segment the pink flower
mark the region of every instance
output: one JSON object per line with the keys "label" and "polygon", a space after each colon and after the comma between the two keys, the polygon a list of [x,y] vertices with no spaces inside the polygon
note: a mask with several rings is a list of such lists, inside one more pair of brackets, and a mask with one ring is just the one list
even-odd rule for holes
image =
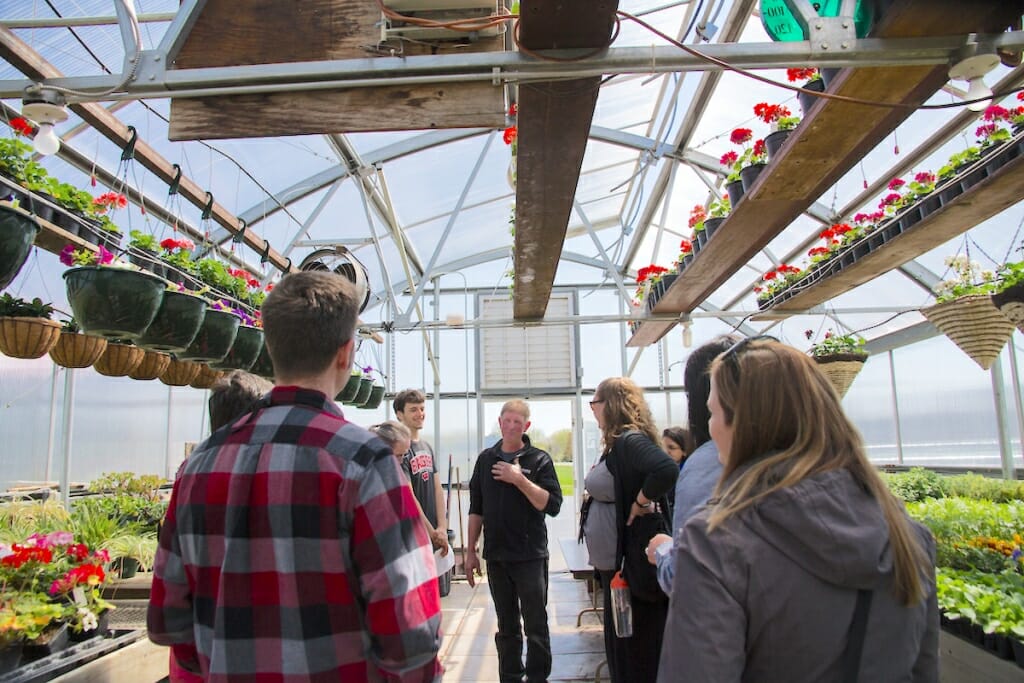
{"label": "pink flower", "polygon": [[924,184],[928,184],[933,183],[937,180],[935,174],[929,171],[924,171],[916,174],[914,179],[917,183]]}
{"label": "pink flower", "polygon": [[720,164],[724,166],[731,166],[738,160],[738,156],[737,152],[733,151],[729,151],[723,155],[720,159]]}
{"label": "pink flower", "polygon": [[994,134],[998,130],[998,126],[994,123],[987,123],[989,124],[984,124],[978,127],[975,132],[975,137],[987,137]]}
{"label": "pink flower", "polygon": [[76,250],[74,244],[67,244],[61,251],[59,255],[59,259],[61,263],[67,266],[73,266],[74,262],[73,255]]}
{"label": "pink flower", "polygon": [[902,199],[901,195],[894,193],[890,193],[881,200],[879,207],[891,206]]}
{"label": "pink flower", "polygon": [[895,191],[905,185],[905,181],[900,178],[893,178],[888,185],[888,189],[891,191]]}
{"label": "pink flower", "polygon": [[106,265],[111,263],[114,259],[114,254],[107,250],[101,245],[98,248],[98,253],[96,259],[97,265]]}
{"label": "pink flower", "polygon": [[1006,120],[1009,115],[1009,111],[1005,108],[999,105],[992,105],[984,110],[983,119],[986,121],[995,121]]}

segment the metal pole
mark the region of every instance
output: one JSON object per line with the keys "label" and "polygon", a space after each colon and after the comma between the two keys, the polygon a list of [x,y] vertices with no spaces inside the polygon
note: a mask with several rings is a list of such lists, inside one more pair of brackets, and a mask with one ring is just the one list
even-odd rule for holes
{"label": "metal pole", "polygon": [[[434,425],[434,440],[435,454],[443,452],[441,437],[441,421],[440,408],[441,380],[439,371],[435,371],[433,377],[434,409],[433,421]],[[433,291],[434,321],[439,321],[440,295],[437,278],[435,278]],[[438,359],[440,327],[436,327],[433,333],[433,357],[435,370],[439,368]]]}
{"label": "metal pole", "polygon": [[990,371],[992,382],[1000,450],[1000,458],[1002,467],[1003,479],[1015,479],[1015,473],[1008,431],[1008,422],[1005,403],[1003,396],[1004,392],[1004,382],[1002,368],[1002,356],[996,359]]}
{"label": "metal pole", "polygon": [[1016,356],[1017,352],[1013,339],[1011,337],[1009,359],[1010,357],[1011,374],[1013,381],[1013,393],[1017,415],[1018,430],[1022,451],[1022,457],[1024,457],[1024,405],[1021,394],[1019,370]]}
{"label": "metal pole", "polygon": [[52,472],[52,465],[55,448],[56,440],[57,408],[58,366],[55,362],[53,367],[51,383],[51,392],[49,422],[47,450],[47,456],[44,475],[44,483],[49,484]]}
{"label": "metal pole", "polygon": [[60,486],[65,509],[70,509],[70,475],[72,434],[75,369],[67,368],[65,378],[65,386],[63,402],[63,465]]}
{"label": "metal pole", "polygon": [[167,410],[165,436],[165,477],[170,480],[173,476],[171,469],[171,429],[172,403],[173,391],[171,386],[168,386]]}
{"label": "metal pole", "polygon": [[895,421],[897,454],[897,463],[901,466],[904,462],[904,458],[902,442],[901,423],[899,411],[897,388],[893,350],[889,350],[888,354],[890,369],[890,382],[893,413]]}

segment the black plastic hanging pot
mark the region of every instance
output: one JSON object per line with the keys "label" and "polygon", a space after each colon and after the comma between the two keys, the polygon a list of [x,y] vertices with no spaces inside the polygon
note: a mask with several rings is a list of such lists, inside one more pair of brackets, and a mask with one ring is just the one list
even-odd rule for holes
{"label": "black plastic hanging pot", "polygon": [[264,345],[264,334],[261,329],[245,325],[240,325],[234,342],[223,360],[210,363],[211,367],[220,370],[242,370],[247,371],[252,367],[259,355]]}
{"label": "black plastic hanging pot", "polygon": [[35,239],[40,229],[38,222],[30,216],[11,207],[0,206],[0,289],[6,288],[17,275],[27,259]]}
{"label": "black plastic hanging pot", "polygon": [[165,284],[162,280],[148,273],[120,268],[99,266],[82,266],[66,270],[63,276],[66,283],[67,297],[73,311],[75,319],[83,332],[111,339],[137,340],[153,322],[163,301]]}
{"label": "black plastic hanging pot", "polygon": [[204,320],[207,309],[207,302],[200,297],[181,292],[166,291],[160,308],[154,320],[137,342],[137,345],[150,350],[171,353],[179,353],[186,350],[194,340]]}
{"label": "black plastic hanging pot", "polygon": [[232,313],[227,311],[212,310],[208,308],[201,326],[193,342],[185,351],[178,355],[179,359],[209,362],[220,361],[226,356],[235,340],[242,320]]}

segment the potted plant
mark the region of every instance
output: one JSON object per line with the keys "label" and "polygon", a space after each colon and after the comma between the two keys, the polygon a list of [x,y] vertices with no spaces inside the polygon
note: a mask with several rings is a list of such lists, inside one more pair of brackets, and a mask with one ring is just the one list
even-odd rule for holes
{"label": "potted plant", "polygon": [[73,317],[64,323],[56,345],[50,350],[49,355],[57,365],[67,368],[84,368],[92,366],[104,352],[108,343],[105,338],[83,334]]}
{"label": "potted plant", "polygon": [[146,354],[145,350],[133,344],[130,339],[108,339],[107,347],[101,355],[92,366],[95,371],[102,375],[112,377],[126,377],[141,364]]}
{"label": "potted plant", "polygon": [[142,359],[138,365],[128,372],[128,377],[138,380],[147,381],[153,380],[162,375],[169,365],[171,358],[168,354],[157,351],[144,349],[144,354]]}
{"label": "potted plant", "polygon": [[74,245],[67,245],[60,254],[61,263],[71,266],[64,274],[68,300],[78,322],[84,332],[111,339],[136,340],[143,334],[156,317],[164,296],[164,281],[149,273],[131,269],[127,265],[115,260],[113,254],[100,245],[95,252],[89,249],[76,249]]}
{"label": "potted plant", "polygon": [[185,351],[195,339],[205,319],[208,304],[205,299],[190,292],[181,284],[167,286],[159,309],[153,321],[138,340],[138,345],[148,350],[169,353],[180,353]]}
{"label": "potted plant", "polygon": [[1001,266],[996,274],[994,290],[991,295],[993,304],[999,309],[1001,313],[1021,330],[1024,331],[1024,262],[1010,262]]}
{"label": "potted plant", "polygon": [[349,378],[345,386],[334,399],[336,401],[348,404],[352,402],[359,390],[361,385],[362,370],[357,367],[353,367]]}
{"label": "potted plant", "polygon": [[706,241],[706,237],[703,233],[705,228],[705,222],[707,218],[706,208],[702,204],[697,204],[691,209],[688,221],[688,225],[693,232],[692,240],[693,244],[693,251],[694,257]]}
{"label": "potted plant", "polygon": [[[791,68],[787,69],[787,78],[791,83],[803,81],[801,88],[814,92],[824,92],[825,86],[820,73],[817,68],[810,67],[808,68]],[[811,109],[815,102],[821,99],[811,94],[801,92],[797,92],[797,97],[805,117]]]}
{"label": "potted plant", "polygon": [[64,610],[40,592],[4,592],[0,597],[0,675],[4,675],[17,668],[22,658],[24,643],[38,641],[54,622],[62,616]]}
{"label": "potted plant", "polygon": [[[821,341],[813,344],[808,352],[818,364],[819,368],[832,384],[840,398],[844,397],[856,376],[863,368],[868,356],[864,348],[866,340],[855,334],[837,335],[829,328]],[[809,341],[815,336],[813,330],[806,330],[805,335]]]}
{"label": "potted plant", "polygon": [[72,235],[80,235],[81,225],[77,216],[84,216],[86,212],[91,206],[92,196],[72,185],[52,177],[47,179],[47,192],[56,204],[66,210],[55,212],[51,219],[54,224]]}
{"label": "potted plant", "polygon": [[113,540],[109,545],[108,550],[113,561],[112,567],[121,579],[132,578],[138,570],[147,571],[151,570],[155,559],[158,543],[155,533],[147,534],[131,534],[123,535]]}
{"label": "potted plant", "polygon": [[704,243],[706,244],[711,238],[718,228],[731,213],[731,201],[727,194],[711,202],[709,209],[709,216],[704,222]]}
{"label": "potted plant", "polygon": [[667,272],[667,268],[654,264],[638,269],[636,281],[637,286],[634,299],[638,304],[642,304],[647,296],[649,295],[653,286],[662,275]]}
{"label": "potted plant", "polygon": [[49,319],[54,311],[50,304],[44,304],[38,297],[30,301],[4,294],[0,298],[0,352],[10,357],[25,359],[35,359],[47,354],[56,344],[60,335],[60,323]]}
{"label": "potted plant", "polygon": [[112,220],[108,214],[114,210],[127,208],[127,200],[124,194],[115,192],[106,192],[97,197],[93,201],[91,218],[98,229],[96,233],[98,243],[109,249],[114,249],[118,248],[123,237],[120,229]]}
{"label": "potted plant", "polygon": [[195,247],[194,243],[186,238],[166,238],[160,242],[161,252],[161,257],[167,266],[165,277],[172,282],[178,283],[191,290],[199,289],[194,277],[198,268],[192,258],[192,251]]}
{"label": "potted plant", "polygon": [[18,274],[27,260],[36,237],[40,230],[40,225],[32,216],[19,209],[7,206],[0,205],[0,289],[6,288]]}
{"label": "potted plant", "polygon": [[208,306],[203,321],[195,338],[186,350],[178,354],[179,359],[191,360],[209,363],[222,360],[228,353],[237,335],[242,321],[232,310],[231,304],[219,298]]}
{"label": "potted plant", "polygon": [[151,272],[159,277],[166,277],[166,268],[159,256],[160,246],[155,236],[138,230],[131,230],[129,234],[128,253],[128,261],[144,270]]}
{"label": "potted plant", "polygon": [[685,237],[681,239],[680,246],[680,252],[677,260],[678,268],[680,275],[689,265],[693,259],[693,241],[690,239]]}
{"label": "potted plant", "polygon": [[186,386],[195,380],[200,370],[200,364],[191,361],[181,360],[171,357],[169,364],[159,376],[159,380],[163,383],[169,386]]}
{"label": "potted plant", "polygon": [[947,257],[945,264],[953,271],[954,276],[941,282],[935,289],[936,304],[921,310],[922,314],[985,370],[989,369],[1013,333],[1014,325],[993,303],[991,295],[996,289],[994,272],[983,270],[979,264],[962,255]]}
{"label": "potted plant", "polygon": [[771,131],[764,139],[768,160],[773,159],[778,153],[785,141],[800,122],[800,118],[793,115],[790,109],[780,104],[757,103],[754,107],[754,114],[770,126]]}
{"label": "potted plant", "polygon": [[235,339],[223,360],[211,362],[211,367],[220,370],[231,370],[236,369],[248,371],[256,361],[264,345],[264,335],[258,319],[255,315],[241,308],[231,308],[232,312],[240,319],[241,323],[238,329]]}

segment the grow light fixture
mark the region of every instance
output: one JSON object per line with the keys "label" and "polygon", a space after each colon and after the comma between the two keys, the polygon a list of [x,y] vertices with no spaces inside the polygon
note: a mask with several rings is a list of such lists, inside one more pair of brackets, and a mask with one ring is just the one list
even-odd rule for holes
{"label": "grow light fixture", "polygon": [[995,52],[987,53],[977,51],[977,44],[973,44],[973,48],[969,47],[967,53],[949,69],[948,75],[951,80],[965,80],[969,84],[965,100],[979,100],[966,105],[968,109],[975,112],[981,112],[991,105],[992,90],[984,83],[984,76],[995,68],[1000,62],[999,56]]}
{"label": "grow light fixture", "polygon": [[32,88],[27,90],[23,102],[22,112],[25,117],[37,123],[38,130],[34,138],[34,148],[40,155],[53,155],[59,150],[61,142],[54,129],[54,125],[66,121],[68,116],[63,95],[53,90],[44,88]]}

